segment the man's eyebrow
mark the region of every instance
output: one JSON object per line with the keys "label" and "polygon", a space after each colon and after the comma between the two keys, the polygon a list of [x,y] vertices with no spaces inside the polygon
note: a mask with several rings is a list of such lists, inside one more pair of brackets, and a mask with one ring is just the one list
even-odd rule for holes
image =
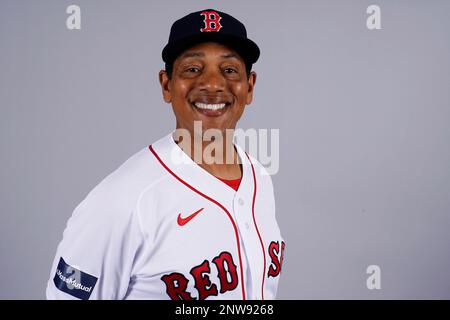
{"label": "man's eyebrow", "polygon": [[233,53],[228,53],[221,56],[223,58],[228,58],[226,59],[230,58],[234,58],[239,59],[239,56],[237,54]]}
{"label": "man's eyebrow", "polygon": [[[187,52],[182,54],[180,58],[190,58],[201,57],[205,57],[205,55],[203,52],[197,51],[190,51],[192,52]],[[223,55],[221,55],[221,58],[229,59],[236,58],[234,59],[239,59],[239,57],[237,54],[233,53],[227,53]]]}
{"label": "man's eyebrow", "polygon": [[203,52],[197,52],[193,51],[191,52],[187,52],[182,54],[181,57],[182,58],[200,57],[204,57],[205,56]]}

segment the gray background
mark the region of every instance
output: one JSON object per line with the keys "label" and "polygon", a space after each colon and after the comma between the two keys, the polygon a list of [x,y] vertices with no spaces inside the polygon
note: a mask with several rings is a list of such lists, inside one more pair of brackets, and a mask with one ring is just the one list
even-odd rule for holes
{"label": "gray background", "polygon": [[[254,103],[249,107],[240,123],[241,128],[280,128],[280,172],[273,177],[276,190],[278,219],[287,246],[278,299],[373,299],[450,298],[450,236],[448,232],[450,225],[450,150],[450,92],[450,1],[281,1],[32,1],[0,0],[0,153],[1,157],[0,176],[0,298],[43,299],[52,260],[66,222],[75,207],[98,182],[134,153],[172,130],[174,121],[170,106],[163,103],[156,73],[163,67],[160,54],[174,20],[190,12],[211,7],[228,12],[245,22],[250,36],[259,44],[263,54],[255,67],[258,74]],[[80,4],[82,12],[82,30],[66,30],[66,6]],[[366,26],[366,8],[371,4],[381,5],[382,30],[369,31]],[[368,290],[366,286],[366,267],[372,264],[381,266],[381,290]]]}

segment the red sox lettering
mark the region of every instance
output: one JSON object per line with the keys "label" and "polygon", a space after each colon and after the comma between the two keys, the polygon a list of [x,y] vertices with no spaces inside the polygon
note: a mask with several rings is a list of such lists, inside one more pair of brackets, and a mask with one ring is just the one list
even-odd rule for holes
{"label": "red sox lettering", "polygon": [[[218,272],[218,276],[220,281],[220,294],[233,290],[238,286],[238,278],[237,267],[233,260],[232,255],[228,252],[224,251],[212,260]],[[194,279],[195,287],[198,292],[198,299],[203,300],[210,296],[218,296],[218,289],[216,284],[212,284],[209,275],[211,272],[209,260],[204,260],[203,263],[191,269],[190,273]],[[187,286],[189,281],[183,274],[175,272],[161,277],[161,279],[166,285],[166,292],[172,300],[192,300],[196,299],[187,291]],[[227,269],[224,268],[226,264]]]}
{"label": "red sox lettering", "polygon": [[272,262],[267,275],[269,277],[276,277],[280,274],[283,261],[285,242],[281,240],[281,253],[280,250],[280,246],[279,242],[272,241],[270,244],[269,249],[269,254],[271,258]]}
{"label": "red sox lettering", "polygon": [[[198,300],[204,300],[211,296],[216,296],[236,289],[239,283],[237,268],[232,256],[229,252],[223,251],[212,260],[218,275],[220,284],[212,283],[210,278],[211,272],[211,264],[208,260],[204,260],[200,265],[194,267],[190,270],[190,274],[194,280],[194,286],[197,290],[198,294]],[[166,285],[166,294],[173,300],[193,300],[197,299],[191,293],[187,291],[189,280],[186,276],[178,272],[175,272],[162,276],[161,279]],[[268,251],[271,258],[271,265],[267,277],[277,277],[280,273],[283,261],[284,241],[281,241],[281,253],[280,250],[280,241],[271,241]]]}

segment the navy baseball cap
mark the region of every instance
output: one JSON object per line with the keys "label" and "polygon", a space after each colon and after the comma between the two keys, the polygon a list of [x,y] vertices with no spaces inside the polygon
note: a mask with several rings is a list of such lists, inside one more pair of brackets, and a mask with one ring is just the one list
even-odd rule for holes
{"label": "navy baseball cap", "polygon": [[166,65],[171,65],[182,52],[192,46],[204,42],[216,42],[221,43],[235,50],[243,59],[246,64],[250,66],[259,59],[260,51],[256,43],[248,38],[246,28],[240,21],[228,14],[212,9],[207,9],[191,13],[174,22],[171,28],[168,42],[162,52],[162,58]]}

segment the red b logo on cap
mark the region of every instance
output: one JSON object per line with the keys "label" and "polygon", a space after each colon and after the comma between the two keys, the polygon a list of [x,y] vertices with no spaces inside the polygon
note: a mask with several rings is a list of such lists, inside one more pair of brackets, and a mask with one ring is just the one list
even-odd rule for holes
{"label": "red b logo on cap", "polygon": [[220,16],[217,12],[213,11],[205,11],[200,14],[201,15],[205,16],[204,17],[205,28],[201,28],[200,31],[203,32],[218,32],[222,27],[222,26],[219,21],[222,20]]}

